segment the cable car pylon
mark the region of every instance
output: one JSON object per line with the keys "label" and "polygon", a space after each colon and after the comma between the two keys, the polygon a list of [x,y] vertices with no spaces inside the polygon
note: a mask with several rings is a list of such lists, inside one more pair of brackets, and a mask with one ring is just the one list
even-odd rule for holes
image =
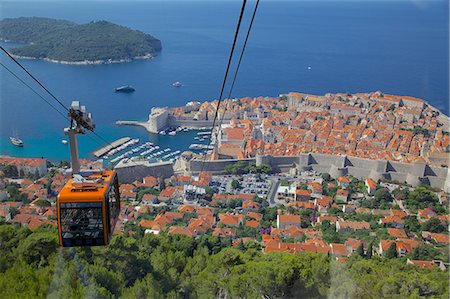
{"label": "cable car pylon", "polygon": [[78,148],[78,141],[76,135],[79,134],[85,134],[85,129],[92,131],[94,130],[95,126],[92,119],[92,114],[88,113],[85,106],[80,106],[80,103],[77,101],[73,101],[68,113],[70,120],[70,126],[64,129],[64,133],[69,139],[71,161],[72,171],[72,175],[79,175],[80,171],[79,155]]}
{"label": "cable car pylon", "polygon": [[84,246],[99,246],[109,244],[111,238],[120,212],[120,203],[119,186],[117,174],[112,170],[81,170],[80,167],[78,147],[77,134],[86,134],[86,130],[94,132],[95,126],[91,114],[87,110],[85,106],[81,106],[78,101],[73,101],[71,106],[68,110],[68,114],[70,121],[70,126],[64,129],[64,134],[69,137],[71,161],[71,177],[58,195],[57,199],[58,229],[60,245],[65,247]]}

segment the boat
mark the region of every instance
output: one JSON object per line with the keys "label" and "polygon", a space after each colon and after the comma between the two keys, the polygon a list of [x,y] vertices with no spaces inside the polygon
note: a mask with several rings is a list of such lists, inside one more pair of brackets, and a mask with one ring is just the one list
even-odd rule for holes
{"label": "boat", "polygon": [[177,81],[173,83],[172,86],[175,87],[181,87],[182,86],[181,82]]}
{"label": "boat", "polygon": [[10,142],[14,145],[19,147],[23,147],[24,145],[23,141],[21,139],[14,137],[10,137]]}
{"label": "boat", "polygon": [[127,93],[134,92],[135,90],[132,86],[128,85],[124,85],[126,86],[123,86],[115,88],[115,92],[122,92]]}
{"label": "boat", "polygon": [[176,131],[172,131],[167,134],[174,136],[175,134],[176,136]]}
{"label": "boat", "polygon": [[166,135],[166,131],[160,131],[159,134],[162,135]]}
{"label": "boat", "polygon": [[68,141],[63,139],[62,141],[61,139],[61,142],[62,144],[67,145],[68,143]]}

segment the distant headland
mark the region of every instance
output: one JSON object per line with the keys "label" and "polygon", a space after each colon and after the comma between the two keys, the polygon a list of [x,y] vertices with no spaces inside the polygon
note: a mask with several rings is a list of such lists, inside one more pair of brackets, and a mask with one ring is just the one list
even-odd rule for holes
{"label": "distant headland", "polygon": [[9,42],[24,43],[23,47],[14,48],[9,50],[11,54],[19,58],[40,59],[56,63],[84,65],[127,62],[138,59],[151,59],[162,49],[161,41],[146,33],[115,24],[107,21],[93,21],[89,23],[80,25],[69,21],[37,17],[21,17],[19,18],[8,18],[0,21],[0,39]]}

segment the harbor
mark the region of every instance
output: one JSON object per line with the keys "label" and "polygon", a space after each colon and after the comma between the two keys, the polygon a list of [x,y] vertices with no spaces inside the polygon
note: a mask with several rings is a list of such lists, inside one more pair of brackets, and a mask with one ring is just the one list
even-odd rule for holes
{"label": "harbor", "polygon": [[[214,146],[207,145],[210,128],[200,128],[196,130],[189,129],[185,127],[178,127],[178,128],[165,131],[158,134],[140,134],[134,137],[123,137],[115,141],[110,145],[101,148],[91,153],[97,158],[103,159],[104,164],[113,167],[134,162],[139,162],[158,163],[167,162],[174,163],[183,151],[192,151],[198,153],[203,153]],[[176,135],[176,139],[172,137]]]}

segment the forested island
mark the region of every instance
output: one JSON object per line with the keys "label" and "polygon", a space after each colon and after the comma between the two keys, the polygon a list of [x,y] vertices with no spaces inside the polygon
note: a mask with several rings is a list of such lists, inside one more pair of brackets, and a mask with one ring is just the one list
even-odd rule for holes
{"label": "forested island", "polygon": [[155,56],[162,49],[160,40],[146,33],[115,24],[107,21],[95,21],[85,24],[78,24],[68,21],[37,17],[21,17],[12,19],[8,18],[0,21],[0,40],[26,44],[24,46],[11,49],[8,51],[17,57],[24,58],[42,59],[53,62],[71,64],[96,64],[122,62],[126,62],[136,59],[149,59]]}

